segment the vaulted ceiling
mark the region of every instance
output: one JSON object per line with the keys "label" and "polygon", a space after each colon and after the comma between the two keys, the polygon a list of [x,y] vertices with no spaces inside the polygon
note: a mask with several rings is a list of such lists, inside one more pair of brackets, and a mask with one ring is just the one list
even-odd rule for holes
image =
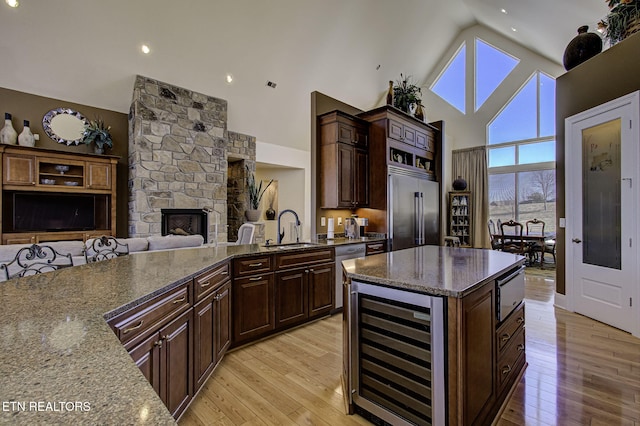
{"label": "vaulted ceiling", "polygon": [[[0,86],[30,93],[122,112],[128,112],[135,75],[140,74],[228,101],[229,129],[256,136],[259,141],[307,150],[309,145],[310,93],[316,90],[363,109],[373,108],[381,103],[389,80],[397,79],[400,73],[410,74],[419,82],[423,81],[461,30],[479,23],[560,64],[564,50],[580,25],[588,24],[592,27],[608,12],[604,0],[291,0],[194,0],[180,1],[158,0],[20,0],[20,6],[14,9],[0,3]],[[150,55],[141,54],[140,47],[145,42],[151,47]],[[225,82],[228,72],[234,76],[233,83]],[[276,89],[267,86],[267,80],[277,83]]]}

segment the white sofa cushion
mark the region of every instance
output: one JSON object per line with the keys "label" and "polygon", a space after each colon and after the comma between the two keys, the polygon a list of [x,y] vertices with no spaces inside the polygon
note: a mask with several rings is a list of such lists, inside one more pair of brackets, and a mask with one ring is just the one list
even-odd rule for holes
{"label": "white sofa cushion", "polygon": [[122,244],[127,244],[129,249],[129,253],[140,252],[149,250],[149,242],[147,238],[139,237],[133,237],[131,238],[117,238],[118,242]]}
{"label": "white sofa cushion", "polygon": [[169,235],[165,236],[151,236],[147,238],[149,245],[149,251],[157,250],[172,249],[201,246],[204,242],[204,238],[200,235],[176,236],[178,235]]}

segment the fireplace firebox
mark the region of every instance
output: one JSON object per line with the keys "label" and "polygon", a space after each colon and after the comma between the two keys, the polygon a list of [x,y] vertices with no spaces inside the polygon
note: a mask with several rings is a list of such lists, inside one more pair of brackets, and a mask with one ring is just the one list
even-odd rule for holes
{"label": "fireplace firebox", "polygon": [[206,244],[208,241],[208,214],[206,210],[200,209],[161,209],[161,231],[162,235],[202,235]]}

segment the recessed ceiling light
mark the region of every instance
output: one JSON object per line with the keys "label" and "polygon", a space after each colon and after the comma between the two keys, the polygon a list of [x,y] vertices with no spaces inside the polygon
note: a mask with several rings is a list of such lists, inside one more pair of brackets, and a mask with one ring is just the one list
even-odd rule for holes
{"label": "recessed ceiling light", "polygon": [[517,32],[517,29],[513,27],[511,27],[511,29],[513,32]]}
{"label": "recessed ceiling light", "polygon": [[17,8],[19,5],[19,4],[18,0],[5,0],[6,4],[13,8]]}
{"label": "recessed ceiling light", "polygon": [[232,74],[228,73],[226,76],[226,81],[229,85],[230,84],[233,82],[234,78]]}
{"label": "recessed ceiling light", "polygon": [[507,14],[509,13],[505,10],[507,9],[502,8],[501,11],[503,14]]}
{"label": "recessed ceiling light", "polygon": [[150,51],[150,47],[146,44],[142,44],[141,49],[141,51],[145,54],[149,54],[151,50]]}

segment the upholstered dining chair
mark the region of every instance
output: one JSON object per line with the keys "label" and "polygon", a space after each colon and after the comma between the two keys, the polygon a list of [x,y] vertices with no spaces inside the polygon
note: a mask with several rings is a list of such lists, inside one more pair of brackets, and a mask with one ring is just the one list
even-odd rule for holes
{"label": "upholstered dining chair", "polygon": [[521,223],[510,220],[507,222],[503,222],[500,224],[500,228],[502,239],[502,251],[524,255],[529,254],[529,247],[525,242],[523,238],[523,226]]}
{"label": "upholstered dining chair", "polygon": [[[535,234],[544,236],[545,228],[545,222],[536,218],[529,220],[525,223],[526,231],[526,235],[531,235]],[[530,252],[530,257],[532,261],[537,260],[537,255],[539,252],[541,257],[540,261],[540,265],[542,265],[544,258],[544,248],[542,242],[529,242]]]}
{"label": "upholstered dining chair", "polygon": [[48,245],[43,245],[33,244],[30,246],[24,247],[18,250],[13,260],[9,262],[0,264],[0,270],[4,271],[6,280],[13,278],[40,274],[40,273],[53,271],[65,267],[73,266],[73,262],[71,254],[63,254],[58,252]]}
{"label": "upholstered dining chair", "polygon": [[84,251],[86,263],[92,263],[114,258],[129,254],[129,249],[128,244],[122,243],[112,236],[100,236],[102,237],[87,240],[85,244],[85,249]]}
{"label": "upholstered dining chair", "polygon": [[248,244],[252,244],[254,239],[255,225],[248,223],[243,223],[238,230],[238,238],[234,245]]}
{"label": "upholstered dining chair", "polygon": [[496,226],[492,219],[488,219],[488,229],[490,237],[491,247],[494,250],[500,250],[502,245],[502,242],[500,238],[496,237],[497,233]]}

